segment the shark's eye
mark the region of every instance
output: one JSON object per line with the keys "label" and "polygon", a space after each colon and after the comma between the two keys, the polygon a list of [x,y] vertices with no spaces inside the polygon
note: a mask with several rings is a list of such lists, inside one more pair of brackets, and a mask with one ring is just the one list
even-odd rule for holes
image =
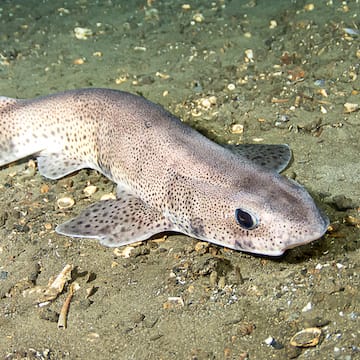
{"label": "shark's eye", "polygon": [[245,229],[250,230],[256,228],[258,224],[258,221],[256,217],[247,211],[244,210],[239,208],[240,209],[236,209],[235,214],[235,218],[238,224]]}

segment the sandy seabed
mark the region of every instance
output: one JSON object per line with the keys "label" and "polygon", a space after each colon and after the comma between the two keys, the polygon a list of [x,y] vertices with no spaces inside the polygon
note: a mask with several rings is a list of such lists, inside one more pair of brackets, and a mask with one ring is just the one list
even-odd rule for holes
{"label": "sandy seabed", "polygon": [[[73,239],[57,235],[53,228],[113,190],[115,185],[94,171],[84,170],[59,181],[50,181],[41,177],[29,159],[0,170],[0,357],[7,359],[288,359],[359,359],[359,300],[360,112],[356,110],[360,101],[359,5],[357,1],[319,1],[312,4],[302,1],[164,1],[27,1],[2,1],[0,5],[0,94],[8,97],[28,98],[80,87],[107,87],[136,93],[160,104],[215,141],[236,143],[245,142],[288,143],[293,151],[293,162],[285,173],[304,185],[331,219],[331,231],[320,240],[289,251],[279,259],[252,256],[194,240],[185,236],[168,234],[166,238],[144,242],[124,258],[121,251],[102,247],[96,241]],[[40,290],[67,265],[73,266],[71,277],[60,294],[46,306],[35,306]],[[80,286],[71,300],[66,329],[58,329],[57,323],[60,311],[74,281]],[[314,331],[309,335],[309,348],[290,346],[290,340],[297,332],[311,328],[321,329],[318,345]],[[76,204],[68,210],[58,209],[57,200],[65,196],[73,198]],[[90,184],[96,186],[97,192],[87,197],[82,190]]]}

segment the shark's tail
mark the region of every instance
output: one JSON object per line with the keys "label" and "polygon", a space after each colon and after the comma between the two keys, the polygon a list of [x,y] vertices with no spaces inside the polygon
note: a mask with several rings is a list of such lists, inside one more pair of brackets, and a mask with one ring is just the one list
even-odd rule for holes
{"label": "shark's tail", "polygon": [[23,101],[11,98],[1,96],[0,99],[0,166],[2,166],[35,153],[41,151],[41,146],[39,147],[35,138],[31,138],[33,137],[32,129],[28,127],[27,121],[21,117],[21,105]]}
{"label": "shark's tail", "polygon": [[[0,97],[0,167],[20,159],[33,155],[37,157],[39,170],[42,175],[51,179],[58,179],[77,170],[88,167],[98,169],[93,154],[89,149],[93,149],[91,141],[78,141],[78,134],[76,121],[68,121],[66,108],[60,106],[55,96],[48,99],[22,100],[5,97]],[[72,119],[71,107],[68,116]],[[88,156],[83,156],[85,151]]]}

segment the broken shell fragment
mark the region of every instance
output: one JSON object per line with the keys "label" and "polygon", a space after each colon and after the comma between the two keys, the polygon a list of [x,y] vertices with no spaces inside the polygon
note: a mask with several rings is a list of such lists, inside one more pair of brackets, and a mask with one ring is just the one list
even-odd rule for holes
{"label": "broken shell fragment", "polygon": [[62,197],[57,200],[57,205],[59,209],[63,210],[71,208],[75,204],[75,200],[73,198],[69,197]]}
{"label": "broken shell fragment", "polygon": [[322,333],[321,329],[316,327],[311,327],[313,328],[307,328],[300,331],[293,336],[290,341],[290,345],[297,347],[313,347],[317,345],[318,345]]}
{"label": "broken shell fragment", "polygon": [[254,56],[253,51],[252,49],[249,49],[245,50],[245,62],[253,62],[254,60]]}
{"label": "broken shell fragment", "polygon": [[71,280],[71,271],[73,270],[73,266],[71,264],[67,264],[57,276],[54,281],[49,281],[49,285],[48,288],[52,290],[55,290],[58,294],[61,293],[67,281]]}
{"label": "broken shell fragment", "polygon": [[360,109],[360,105],[355,103],[345,103],[344,106],[344,112],[347,113],[351,113],[356,111]]}
{"label": "broken shell fragment", "polygon": [[136,248],[133,246],[129,246],[129,245],[124,248],[120,249],[119,248],[115,248],[113,252],[115,256],[118,256],[124,258],[129,258],[131,256],[131,252]]}
{"label": "broken shell fragment", "polygon": [[102,195],[100,199],[100,201],[110,200],[114,200],[116,199],[116,195],[112,193],[108,193],[103,195]]}
{"label": "broken shell fragment", "polygon": [[348,225],[353,226],[360,228],[360,218],[359,218],[349,215],[344,218],[344,223]]}
{"label": "broken shell fragment", "polygon": [[172,309],[183,307],[185,306],[183,299],[180,297],[168,297],[168,299],[163,305],[163,309],[167,310]]}
{"label": "broken shell fragment", "polygon": [[90,29],[89,28],[75,27],[74,30],[75,37],[80,40],[85,40],[89,38],[89,37],[93,35],[93,31]]}
{"label": "broken shell fragment", "polygon": [[23,293],[24,296],[34,296],[34,295],[38,297],[35,302],[39,307],[45,306],[51,301],[57,298],[59,294],[64,290],[65,284],[71,280],[71,273],[74,267],[70,264],[67,264],[58,275],[54,278],[50,278],[47,286],[36,286],[30,289],[26,289]]}

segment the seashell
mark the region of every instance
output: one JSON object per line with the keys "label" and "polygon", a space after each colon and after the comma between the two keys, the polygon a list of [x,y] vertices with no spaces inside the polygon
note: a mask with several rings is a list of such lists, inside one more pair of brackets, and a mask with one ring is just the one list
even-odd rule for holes
{"label": "seashell", "polygon": [[57,206],[62,210],[71,208],[75,204],[75,200],[73,198],[69,197],[62,197],[57,200]]}
{"label": "seashell", "polygon": [[244,126],[241,124],[233,124],[231,128],[231,133],[236,134],[242,134],[244,131]]}
{"label": "seashell", "polygon": [[89,197],[94,194],[97,190],[97,187],[93,185],[89,185],[85,187],[83,191],[85,195]]}
{"label": "seashell", "polygon": [[318,345],[322,333],[321,329],[316,327],[311,327],[313,328],[307,328],[300,331],[293,336],[290,341],[290,345],[297,347],[313,347],[317,345]]}

